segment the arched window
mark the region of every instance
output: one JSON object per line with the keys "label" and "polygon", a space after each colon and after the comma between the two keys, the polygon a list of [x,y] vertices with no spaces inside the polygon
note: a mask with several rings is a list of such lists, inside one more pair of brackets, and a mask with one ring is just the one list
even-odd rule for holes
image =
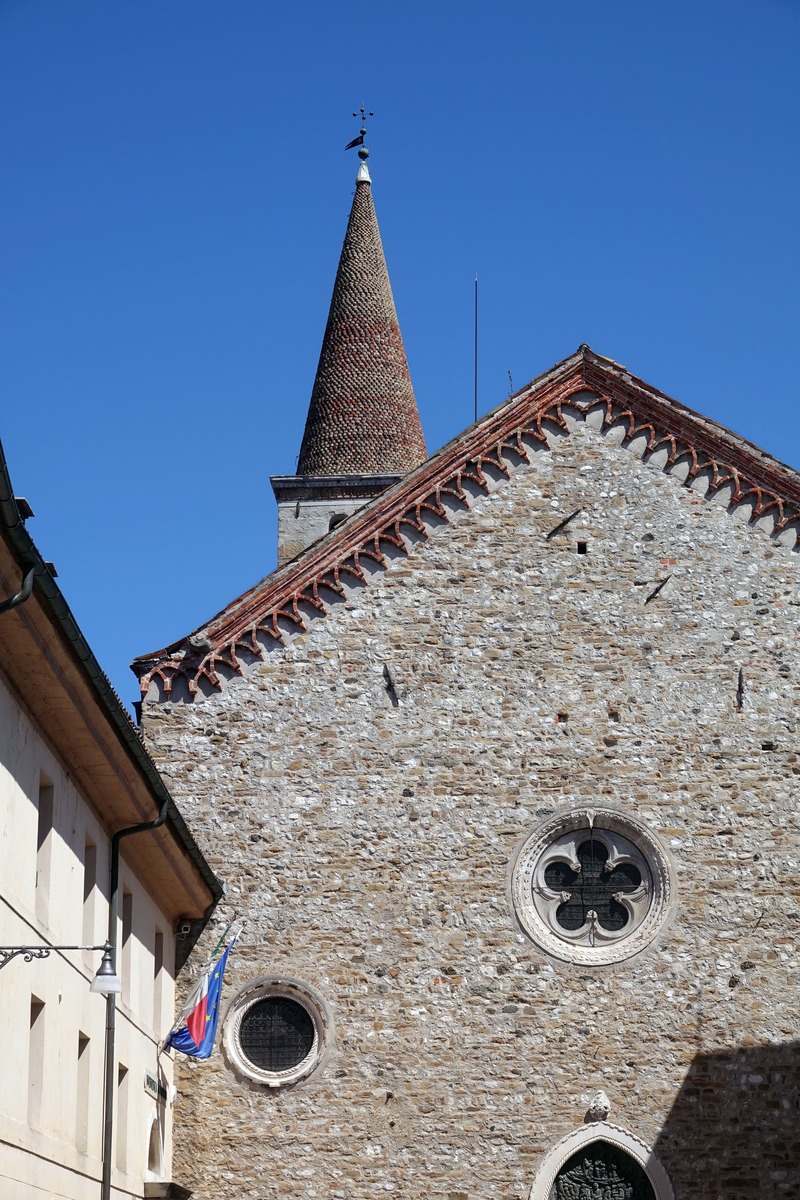
{"label": "arched window", "polygon": [[603,1140],[597,1140],[583,1147],[570,1156],[560,1169],[552,1185],[548,1200],[656,1200],[656,1194],[641,1165],[623,1150]]}
{"label": "arched window", "polygon": [[148,1175],[161,1178],[162,1174],[162,1152],[160,1123],[155,1113],[151,1120],[148,1148]]}
{"label": "arched window", "polygon": [[540,1166],[529,1194],[529,1200],[675,1200],[674,1192],[664,1167],[653,1151],[633,1133],[609,1122],[592,1120],[569,1134],[553,1147]]}

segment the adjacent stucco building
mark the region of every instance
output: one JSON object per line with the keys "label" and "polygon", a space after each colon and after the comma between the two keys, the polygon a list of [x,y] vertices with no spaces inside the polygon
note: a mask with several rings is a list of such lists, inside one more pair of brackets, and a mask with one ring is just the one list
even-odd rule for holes
{"label": "adjacent stucco building", "polygon": [[[274,480],[281,510],[279,569],[184,640],[139,660],[145,739],[226,887],[226,904],[248,920],[227,978],[222,1052],[207,1064],[182,1067],[177,1154],[181,1173],[202,1197],[487,1200],[737,1200],[800,1196],[797,981],[800,914],[797,726],[800,476],[755,447],[583,346],[428,459],[394,341],[395,322],[366,171],[362,163],[303,447],[300,475]],[[386,462],[372,452],[383,436],[403,453]]]}
{"label": "adjacent stucco building", "polygon": [[[109,932],[110,845],[113,833],[155,819],[166,804],[166,821],[161,827],[121,841],[117,969],[123,989],[115,1004],[116,1053],[113,1059],[114,1125],[109,1169],[112,1197],[179,1196],[188,1194],[171,1184],[173,1086],[171,1058],[157,1055],[157,1045],[173,1024],[176,935],[184,928],[196,934],[221,893],[220,885],[191,836],[128,717],[83,638],[55,581],[53,567],[43,561],[25,526],[27,504],[15,500],[0,449],[0,944],[4,948],[0,984],[4,1038],[0,1099],[0,1192],[5,1200],[98,1200],[101,1194],[107,1001],[89,989],[102,957],[96,950],[48,948],[102,946]],[[9,947],[31,946],[32,954],[5,958]]]}

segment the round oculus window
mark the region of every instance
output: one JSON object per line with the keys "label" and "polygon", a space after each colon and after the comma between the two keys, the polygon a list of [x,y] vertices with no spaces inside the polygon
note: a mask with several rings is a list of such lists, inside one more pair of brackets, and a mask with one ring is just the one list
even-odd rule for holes
{"label": "round oculus window", "polygon": [[650,943],[664,923],[675,891],[669,860],[656,838],[638,820],[609,809],[586,809],[561,814],[545,822],[526,838],[517,851],[512,867],[511,893],[514,910],[523,929],[542,950],[558,959],[585,964],[617,963],[639,952]]}
{"label": "round oculus window", "polygon": [[316,1034],[314,1023],[307,1010],[295,1000],[279,995],[273,995],[257,1001],[248,1008],[243,1015],[239,1029],[239,1041],[243,1054],[258,1069],[274,1073],[293,1069],[303,1062],[313,1050]]}
{"label": "round oculus window", "polygon": [[322,1063],[328,1040],[330,1018],[324,1001],[306,985],[298,981],[274,978],[263,978],[253,982],[235,997],[225,1018],[223,1039],[228,1060],[238,1072],[259,1083],[275,1088],[296,1083],[312,1074]]}

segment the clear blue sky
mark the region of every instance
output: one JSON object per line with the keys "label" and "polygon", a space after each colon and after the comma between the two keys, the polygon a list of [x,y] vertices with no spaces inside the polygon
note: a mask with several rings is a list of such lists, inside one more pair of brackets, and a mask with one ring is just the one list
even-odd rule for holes
{"label": "clear blue sky", "polygon": [[798,391],[793,362],[800,311],[800,69],[799,0],[569,0],[435,0],[346,5],[324,0],[3,0],[0,4],[0,230],[0,432],[16,489],[37,511],[30,527],[98,657],[126,703],[138,695],[129,660],[189,632],[275,566],[276,519],[268,475],[294,469],[358,162],[342,148],[358,129],[350,114],[363,102],[376,113],[370,138],[375,201],[422,420],[431,452],[472,421],[472,279],[480,274],[482,412],[520,386],[586,341],[663,390],[800,466]]}

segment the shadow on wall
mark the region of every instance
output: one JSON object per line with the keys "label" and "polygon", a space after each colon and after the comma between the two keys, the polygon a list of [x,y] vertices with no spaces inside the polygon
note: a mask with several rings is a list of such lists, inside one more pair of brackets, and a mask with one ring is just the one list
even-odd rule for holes
{"label": "shadow on wall", "polygon": [[798,1200],[800,1196],[800,1042],[792,1042],[704,1054],[696,1056],[654,1148],[671,1179],[677,1200]]}

